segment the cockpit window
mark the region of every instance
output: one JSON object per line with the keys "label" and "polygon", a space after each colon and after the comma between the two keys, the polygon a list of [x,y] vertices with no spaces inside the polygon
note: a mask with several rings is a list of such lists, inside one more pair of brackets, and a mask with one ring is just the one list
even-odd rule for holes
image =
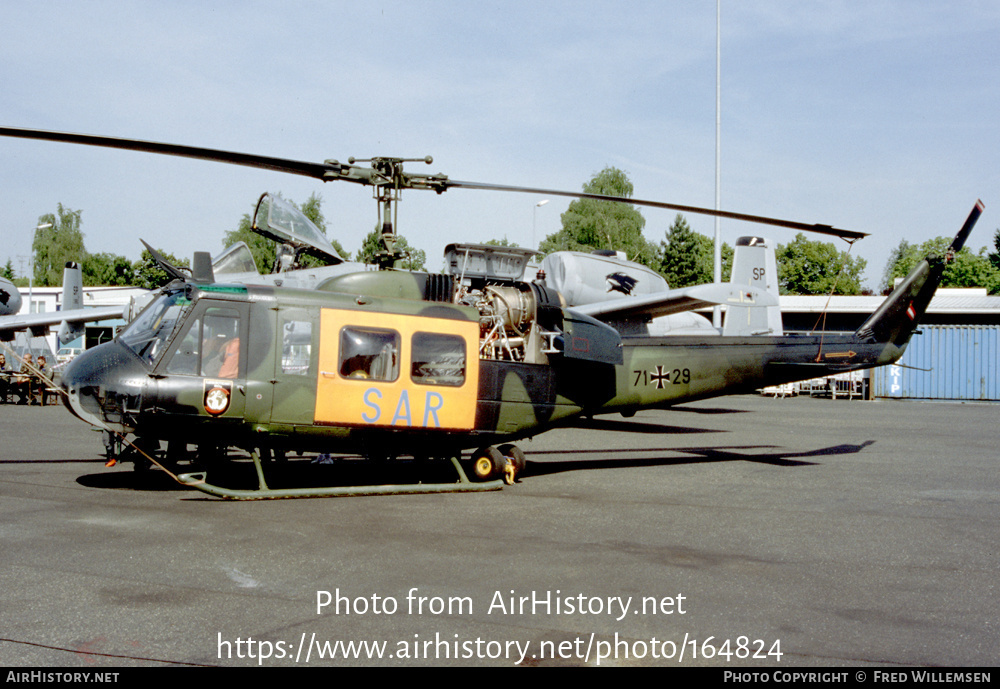
{"label": "cockpit window", "polygon": [[120,335],[119,341],[134,352],[146,364],[151,367],[162,353],[175,328],[180,324],[191,303],[182,292],[172,292],[159,297],[142,312]]}
{"label": "cockpit window", "polygon": [[187,331],[177,348],[166,369],[166,373],[177,374],[198,375],[200,368],[201,328],[201,318],[191,318]]}
{"label": "cockpit window", "polygon": [[239,370],[239,353],[240,349],[238,312],[234,309],[226,308],[209,308],[205,314],[203,335],[202,376],[218,377],[231,379],[236,378]]}
{"label": "cockpit window", "polygon": [[207,308],[201,316],[189,319],[189,325],[166,368],[166,372],[172,374],[198,375],[205,377],[233,379],[237,377],[239,370],[240,341],[239,336],[239,315],[237,309],[220,307]]}
{"label": "cockpit window", "polygon": [[309,376],[312,357],[312,323],[307,312],[301,309],[289,309],[282,314],[282,338],[281,373],[290,375]]}

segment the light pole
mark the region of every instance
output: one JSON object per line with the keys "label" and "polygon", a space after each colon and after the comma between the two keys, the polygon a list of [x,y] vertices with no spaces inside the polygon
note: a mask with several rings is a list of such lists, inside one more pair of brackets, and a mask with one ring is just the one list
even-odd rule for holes
{"label": "light pole", "polygon": [[[717,0],[717,43],[716,66],[716,150],[715,173],[715,205],[717,211],[721,210],[721,118],[721,0]],[[720,218],[716,215],[714,230],[713,279],[716,283],[721,282],[721,237]],[[713,309],[713,325],[716,329],[721,328],[721,307],[717,304]]]}
{"label": "light pole", "polygon": [[533,216],[532,239],[532,248],[537,250],[536,237],[536,227],[537,209],[542,206],[546,205],[550,201],[547,199],[543,199],[535,204],[533,208]]}

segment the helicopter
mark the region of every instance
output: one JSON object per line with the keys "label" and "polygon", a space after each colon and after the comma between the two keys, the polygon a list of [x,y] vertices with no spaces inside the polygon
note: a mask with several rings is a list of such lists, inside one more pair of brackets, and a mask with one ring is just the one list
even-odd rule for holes
{"label": "helicopter", "polygon": [[[431,159],[379,158],[313,163],[137,140],[0,127],[0,135],[84,144],[214,160],[372,186],[379,204],[384,246],[378,271],[347,271],[320,281],[313,289],[217,281],[208,256],[196,254],[190,276],[179,271],[115,340],[80,354],[66,369],[61,382],[71,411],[81,419],[154,453],[164,439],[171,446],[241,447],[251,454],[258,481],[257,488],[229,488],[209,483],[208,470],[178,475],[180,483],[218,497],[242,499],[494,490],[516,481],[527,460],[516,442],[584,416],[656,408],[832,374],[890,364],[900,358],[930,302],[948,262],[961,249],[984,208],[978,200],[944,256],[929,256],[916,266],[857,331],[843,333],[775,333],[776,296],[752,281],[714,284],[635,295],[633,276],[609,272],[607,297],[575,308],[546,280],[523,280],[524,266],[534,250],[467,244],[448,245],[444,274],[392,270],[399,253],[393,229],[393,207],[403,189],[443,192],[457,188],[560,195],[706,214],[835,235],[852,241],[866,235],[855,231],[668,203],[553,190],[459,181],[404,171],[403,164]],[[406,484],[270,488],[265,477],[264,460],[296,451],[357,453],[375,461],[403,457],[451,462],[455,480]],[[728,305],[727,326],[720,332],[662,335],[647,327],[655,318],[715,303]],[[259,204],[254,223],[266,223],[274,204]],[[748,250],[765,244],[756,237],[742,243]],[[762,280],[770,265],[752,272]]]}

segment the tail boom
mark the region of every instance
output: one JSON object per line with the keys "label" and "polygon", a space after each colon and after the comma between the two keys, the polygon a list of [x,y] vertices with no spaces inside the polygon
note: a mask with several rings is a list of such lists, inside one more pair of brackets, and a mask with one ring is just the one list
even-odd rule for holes
{"label": "tail boom", "polygon": [[829,333],[821,335],[788,334],[776,337],[716,337],[709,340],[695,337],[623,338],[624,364],[618,367],[614,393],[594,405],[602,411],[627,411],[647,407],[667,406],[692,400],[751,391],[764,387],[888,364],[899,359],[929,306],[947,265],[964,244],[984,208],[981,200],[975,206],[944,256],[929,256],[919,263],[863,325],[855,333]]}

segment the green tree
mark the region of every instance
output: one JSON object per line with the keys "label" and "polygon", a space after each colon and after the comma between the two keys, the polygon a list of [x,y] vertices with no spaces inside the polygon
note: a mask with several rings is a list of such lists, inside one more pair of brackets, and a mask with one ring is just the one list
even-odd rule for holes
{"label": "green tree", "polygon": [[862,290],[861,282],[867,262],[862,258],[850,256],[847,252],[838,251],[834,244],[809,240],[800,232],[789,245],[778,245],[776,256],[778,266],[780,294],[818,295],[829,294],[851,295],[860,294]]}
{"label": "green tree", "polygon": [[[492,246],[521,248],[520,245],[509,240],[505,236],[501,239],[491,239],[485,242],[486,245]],[[540,261],[545,256],[541,253],[536,253],[528,260],[535,261]]]}
{"label": "green tree", "polygon": [[[404,236],[396,234],[396,247],[406,257],[397,261],[395,267],[406,270],[420,271],[425,270],[426,255],[423,250],[412,248]],[[355,261],[371,264],[377,264],[376,255],[384,250],[380,227],[376,227],[372,232],[367,235],[363,241],[361,248],[356,255]]]}
{"label": "green tree", "polygon": [[0,273],[0,277],[2,277],[8,280],[13,280],[15,277],[12,261],[9,257],[3,269]]}
{"label": "green tree", "polygon": [[520,247],[517,244],[508,240],[506,236],[501,239],[491,239],[485,242],[485,244],[490,246],[505,247]]}
{"label": "green tree", "polygon": [[252,219],[250,213],[245,213],[240,220],[236,229],[225,233],[222,247],[227,248],[241,241],[247,245],[259,271],[269,272],[274,265],[276,257],[276,247],[275,242],[258,234],[252,230]]}
{"label": "green tree", "polygon": [[995,233],[994,238],[994,251],[988,254],[991,265],[998,270],[1000,270],[1000,228],[998,228]]}
{"label": "green tree", "polygon": [[35,231],[32,248],[34,256],[34,284],[41,286],[61,285],[63,270],[66,262],[83,260],[85,253],[83,234],[80,229],[82,212],[65,208],[59,203],[56,214],[49,213],[38,217],[38,227]]}
{"label": "green tree", "polygon": [[[257,233],[252,230],[252,216],[247,212],[241,219],[236,230],[227,232],[223,241],[223,247],[227,248],[240,241],[244,241],[247,245],[259,270],[269,272],[275,264],[277,248],[275,242]],[[325,217],[322,212],[322,198],[314,192],[302,205],[294,203],[326,236],[327,228]],[[306,266],[314,266],[325,265],[324,261],[307,255],[301,262]],[[336,239],[328,239],[331,244],[341,257],[346,259],[349,255]]]}
{"label": "green tree", "polygon": [[[663,274],[671,288],[677,288],[712,282],[714,278],[714,240],[692,230],[683,215],[678,214],[666,234],[666,239],[661,243],[659,271]],[[722,259],[722,281],[728,281],[731,271],[733,248],[724,242],[721,249]]]}
{"label": "green tree", "polygon": [[[147,249],[143,249],[140,259],[133,264],[134,278],[133,285],[146,289],[156,289],[168,283],[171,279],[169,275],[161,269]],[[156,250],[173,266],[190,268],[189,259],[179,259],[161,249]]]}
{"label": "green tree", "polygon": [[[540,253],[548,253],[561,250],[588,251],[595,249],[607,249],[625,252],[629,259],[656,269],[656,248],[642,236],[645,220],[639,211],[631,204],[587,199],[578,199],[573,201],[562,215],[562,229],[543,240],[539,248]],[[613,167],[607,167],[594,175],[582,188],[585,193],[596,194],[630,199],[633,193],[633,186],[624,171]]]}
{"label": "green tree", "polygon": [[917,249],[904,239],[903,239],[890,255],[884,270],[880,286],[883,294],[888,294],[893,289],[894,275],[896,264],[903,260],[911,250]]}
{"label": "green tree", "polygon": [[101,285],[106,286],[131,286],[135,278],[135,270],[132,263],[124,256],[107,253],[87,254],[81,262],[83,284],[87,286]]}
{"label": "green tree", "polygon": [[[956,253],[954,261],[948,264],[942,276],[941,287],[984,287],[992,294],[1000,293],[1000,269],[993,261],[994,254],[990,254],[984,246],[975,254],[966,246]],[[918,245],[913,245],[902,242],[889,258],[884,274],[885,286],[891,288],[895,278],[904,277],[922,260],[929,255],[944,255],[953,240],[949,237],[937,237]],[[998,236],[994,241],[1000,241]]]}

